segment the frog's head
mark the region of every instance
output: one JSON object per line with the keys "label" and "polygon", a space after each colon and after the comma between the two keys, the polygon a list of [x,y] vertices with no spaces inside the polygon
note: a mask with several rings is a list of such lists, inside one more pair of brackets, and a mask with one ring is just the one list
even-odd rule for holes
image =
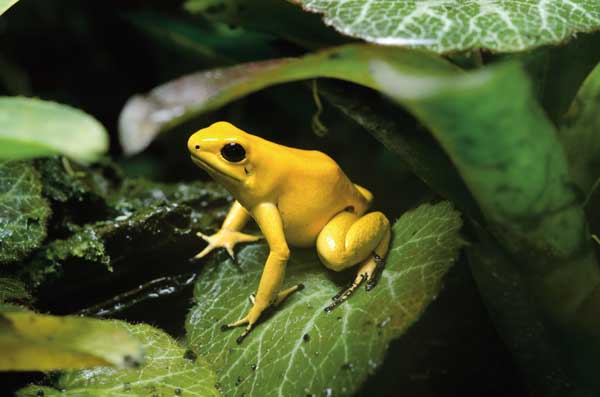
{"label": "frog's head", "polygon": [[252,152],[250,146],[252,136],[227,122],[217,122],[191,135],[187,145],[194,163],[208,172],[213,178],[227,186],[243,184],[251,173],[252,166],[249,158]]}

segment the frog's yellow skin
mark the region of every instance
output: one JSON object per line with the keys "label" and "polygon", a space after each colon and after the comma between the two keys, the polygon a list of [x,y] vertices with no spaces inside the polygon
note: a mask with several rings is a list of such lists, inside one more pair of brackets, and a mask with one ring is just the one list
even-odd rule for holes
{"label": "frog's yellow skin", "polygon": [[360,263],[358,274],[351,286],[337,295],[329,309],[344,301],[366,279],[368,290],[374,286],[388,250],[390,238],[390,223],[381,211],[365,214],[373,198],[369,191],[351,182],[333,159],[323,153],[286,147],[247,133],[226,122],[218,122],[193,134],[188,141],[188,148],[193,162],[205,170],[228,190],[236,199],[220,230],[212,236],[197,234],[209,243],[195,258],[202,258],[215,248],[224,247],[233,258],[233,248],[237,243],[255,241],[261,238],[240,232],[251,216],[256,221],[269,245],[270,250],[251,309],[244,318],[225,327],[228,328],[243,325],[247,326],[238,343],[245,337],[267,307],[281,303],[288,296],[304,286],[298,285],[281,291],[286,265],[290,252],[288,246],[316,246],[319,257],[326,267],[337,272]]}

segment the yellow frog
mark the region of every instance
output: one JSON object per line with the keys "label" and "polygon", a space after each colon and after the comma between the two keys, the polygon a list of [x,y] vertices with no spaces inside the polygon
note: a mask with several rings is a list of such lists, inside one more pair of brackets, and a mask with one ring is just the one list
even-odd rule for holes
{"label": "yellow frog", "polygon": [[296,149],[277,144],[245,132],[226,122],[218,122],[193,134],[187,142],[192,161],[225,187],[236,199],[218,232],[210,236],[198,233],[208,244],[195,258],[202,258],[214,249],[224,247],[233,258],[233,249],[236,243],[256,241],[262,237],[240,233],[251,216],[256,221],[268,244],[270,251],[255,295],[251,295],[253,306],[245,317],[231,324],[224,325],[223,330],[246,324],[246,329],[236,342],[241,343],[267,307],[279,304],[291,294],[303,288],[302,283],[280,291],[290,253],[288,245],[306,247],[315,245],[320,259],[327,268],[337,271],[359,264],[358,273],[352,284],[333,297],[333,303],[325,309],[329,311],[344,301],[365,281],[367,291],[374,287],[381,272],[390,241],[390,223],[382,212],[372,212],[365,214],[373,198],[369,191],[352,183],[333,159],[321,152]]}

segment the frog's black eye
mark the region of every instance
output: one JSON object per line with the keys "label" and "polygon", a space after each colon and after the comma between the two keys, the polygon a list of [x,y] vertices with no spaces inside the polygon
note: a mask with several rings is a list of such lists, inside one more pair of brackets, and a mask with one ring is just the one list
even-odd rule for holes
{"label": "frog's black eye", "polygon": [[228,143],[223,146],[221,150],[222,157],[228,161],[236,163],[241,161],[245,159],[246,153],[245,149],[240,144],[236,143]]}

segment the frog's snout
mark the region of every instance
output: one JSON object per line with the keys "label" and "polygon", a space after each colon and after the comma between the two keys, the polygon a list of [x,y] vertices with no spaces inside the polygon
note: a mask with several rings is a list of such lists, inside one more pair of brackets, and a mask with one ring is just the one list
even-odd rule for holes
{"label": "frog's snout", "polygon": [[198,140],[194,137],[194,133],[188,140],[187,144],[189,152],[193,155],[197,154],[200,151],[201,147]]}

